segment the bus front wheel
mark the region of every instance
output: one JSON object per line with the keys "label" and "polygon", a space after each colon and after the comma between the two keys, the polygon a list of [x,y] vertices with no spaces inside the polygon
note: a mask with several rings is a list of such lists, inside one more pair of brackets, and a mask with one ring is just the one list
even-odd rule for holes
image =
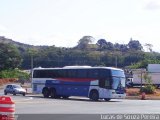
{"label": "bus front wheel", "polygon": [[42,91],[44,98],[48,98],[49,96],[49,89],[47,88],[43,88],[43,91]]}
{"label": "bus front wheel", "polygon": [[92,90],[90,93],[90,94],[89,98],[94,101],[98,101],[99,97],[98,91],[96,90]]}

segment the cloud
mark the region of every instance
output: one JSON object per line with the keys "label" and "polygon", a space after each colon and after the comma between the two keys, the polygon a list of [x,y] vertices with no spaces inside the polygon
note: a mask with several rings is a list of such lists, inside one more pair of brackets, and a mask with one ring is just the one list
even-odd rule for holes
{"label": "cloud", "polygon": [[8,28],[1,24],[0,25],[0,36],[5,36],[3,37],[11,38],[12,36],[12,34],[10,33],[12,33]]}
{"label": "cloud", "polygon": [[0,34],[8,31],[6,27],[0,24]]}
{"label": "cloud", "polygon": [[160,1],[158,0],[153,0],[149,2],[148,2],[146,6],[145,5],[145,9],[150,10],[160,10]]}

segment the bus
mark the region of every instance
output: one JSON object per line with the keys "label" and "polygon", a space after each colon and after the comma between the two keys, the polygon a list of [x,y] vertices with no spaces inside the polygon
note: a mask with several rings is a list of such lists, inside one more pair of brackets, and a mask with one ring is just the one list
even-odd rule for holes
{"label": "bus", "polygon": [[65,66],[67,67],[57,68],[34,68],[32,74],[32,87],[33,93],[42,93],[45,98],[51,97],[52,98],[65,98],[65,99],[71,96],[80,96],[87,97],[94,101],[101,99],[108,101],[111,99],[120,99],[125,98],[126,95],[125,90],[125,75],[123,70],[121,69],[110,67],[101,67],[81,66]]}

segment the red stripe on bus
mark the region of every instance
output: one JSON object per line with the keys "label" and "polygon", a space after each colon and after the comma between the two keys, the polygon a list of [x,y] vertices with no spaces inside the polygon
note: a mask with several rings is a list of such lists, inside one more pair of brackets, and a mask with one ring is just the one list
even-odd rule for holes
{"label": "red stripe on bus", "polygon": [[54,78],[54,79],[62,81],[66,81],[75,82],[85,82],[94,81],[96,79],[90,78]]}

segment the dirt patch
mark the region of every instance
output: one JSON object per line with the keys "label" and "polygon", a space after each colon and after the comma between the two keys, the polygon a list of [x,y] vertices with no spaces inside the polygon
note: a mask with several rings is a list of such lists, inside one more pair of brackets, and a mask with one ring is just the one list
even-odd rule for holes
{"label": "dirt patch", "polygon": [[[127,93],[126,99],[142,99],[142,96],[144,97],[142,94],[141,92],[140,94],[140,88],[127,88],[126,91],[126,95]],[[145,95],[145,99],[150,100],[160,100],[160,89],[156,89],[155,93],[153,94],[146,94]]]}
{"label": "dirt patch", "polygon": [[0,79],[0,86],[2,86],[9,83],[13,83],[17,81],[17,79],[15,78],[6,78],[4,79]]}

